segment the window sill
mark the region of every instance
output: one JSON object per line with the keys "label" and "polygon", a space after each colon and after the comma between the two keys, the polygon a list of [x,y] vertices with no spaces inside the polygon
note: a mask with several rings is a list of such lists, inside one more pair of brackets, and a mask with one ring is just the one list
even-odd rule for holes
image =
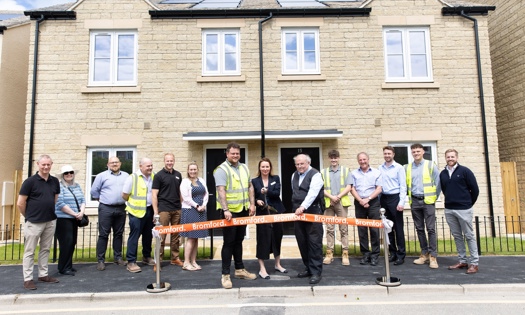
{"label": "window sill", "polygon": [[382,89],[439,89],[440,87],[439,83],[431,82],[384,82],[386,83],[382,83]]}
{"label": "window sill", "polygon": [[282,75],[278,76],[277,80],[280,81],[324,81],[326,80],[326,76],[321,74],[317,74],[315,75]]}
{"label": "window sill", "polygon": [[196,80],[198,82],[243,82],[247,81],[245,75],[241,75],[237,76],[198,76]]}
{"label": "window sill", "polygon": [[141,91],[141,87],[139,86],[87,86],[81,88],[81,93],[85,94],[96,93],[140,93]]}

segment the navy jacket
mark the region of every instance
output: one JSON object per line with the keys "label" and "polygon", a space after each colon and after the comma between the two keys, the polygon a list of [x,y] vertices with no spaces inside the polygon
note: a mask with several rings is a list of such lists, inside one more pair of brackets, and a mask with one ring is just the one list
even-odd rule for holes
{"label": "navy jacket", "polygon": [[472,171],[466,167],[462,166],[458,164],[457,168],[455,169],[450,177],[446,168],[440,173],[440,183],[442,191],[445,197],[445,209],[464,210],[472,208],[476,201],[479,195],[479,188],[475,177]]}
{"label": "navy jacket", "polygon": [[254,188],[255,198],[257,200],[261,200],[263,201],[277,210],[279,214],[285,212],[285,208],[280,198],[281,189],[281,185],[279,176],[275,175],[273,176],[269,176],[268,181],[268,189],[266,197],[261,193],[261,189],[265,186],[263,186],[263,182],[261,177],[257,177],[252,179],[252,184]]}

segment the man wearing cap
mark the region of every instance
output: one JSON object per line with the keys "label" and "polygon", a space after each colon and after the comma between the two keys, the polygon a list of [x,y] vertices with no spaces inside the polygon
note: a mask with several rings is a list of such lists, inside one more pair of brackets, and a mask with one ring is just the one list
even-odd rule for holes
{"label": "man wearing cap", "polygon": [[148,265],[155,265],[155,261],[151,256],[152,246],[153,213],[152,200],[152,185],[154,178],[153,167],[151,159],[147,158],[141,158],[139,165],[139,170],[127,178],[122,191],[122,197],[126,202],[126,210],[128,214],[130,230],[128,239],[126,256],[127,262],[127,270],[133,273],[141,272],[141,268],[136,264],[138,247],[138,240],[142,236],[142,244],[143,264]]}
{"label": "man wearing cap", "polygon": [[[324,182],[324,194],[325,210],[324,214],[328,216],[335,216],[343,218],[348,218],[348,208],[351,203],[348,193],[351,191],[352,178],[347,167],[339,165],[340,155],[339,150],[332,150],[327,153],[330,160],[330,167],[323,169],[322,174]],[[330,264],[333,260],[333,255],[335,239],[334,234],[335,225],[326,223],[326,234],[327,244],[326,255],[322,264]],[[348,250],[348,225],[340,223],[339,228],[342,247],[342,265],[350,265]]]}
{"label": "man wearing cap", "polygon": [[39,243],[40,247],[38,255],[38,281],[49,283],[57,283],[60,281],[48,275],[48,260],[49,254],[56,228],[56,220],[55,207],[60,191],[60,187],[58,179],[50,175],[51,168],[53,163],[50,155],[41,155],[37,162],[38,172],[24,181],[18,197],[17,204],[21,214],[25,217],[24,236],[25,237],[24,246],[23,266],[24,288],[28,290],[37,290],[36,286],[33,281],[34,257],[36,247]]}
{"label": "man wearing cap", "polygon": [[[439,267],[437,261],[437,237],[435,229],[436,216],[435,215],[435,203],[440,193],[440,185],[439,172],[437,166],[433,162],[423,158],[425,152],[422,144],[416,143],[411,146],[413,162],[405,166],[406,172],[407,188],[412,215],[418,238],[420,243],[421,253],[419,258],[413,261],[414,264],[421,265],[428,263],[430,268],[435,269]],[[427,234],[424,232],[426,227]]]}
{"label": "man wearing cap", "polygon": [[122,258],[122,253],[123,235],[126,219],[125,202],[122,196],[122,190],[125,182],[129,175],[128,173],[120,169],[121,163],[118,157],[114,156],[109,158],[107,164],[108,170],[98,174],[93,183],[91,189],[91,197],[99,202],[98,211],[98,220],[99,236],[96,246],[97,260],[98,258],[97,270],[101,271],[105,270],[105,255],[107,248],[108,238],[113,228],[113,244],[114,262],[118,265],[126,266],[126,262]]}

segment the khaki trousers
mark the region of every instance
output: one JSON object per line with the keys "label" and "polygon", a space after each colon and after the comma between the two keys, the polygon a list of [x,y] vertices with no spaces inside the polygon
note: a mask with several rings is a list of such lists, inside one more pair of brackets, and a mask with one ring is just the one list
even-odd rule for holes
{"label": "khaki trousers", "polygon": [[24,281],[33,280],[34,258],[35,250],[38,243],[39,243],[40,247],[38,255],[38,277],[43,277],[48,276],[48,261],[50,250],[55,232],[56,226],[56,220],[40,223],[32,223],[28,221],[25,223],[24,234],[25,239],[24,244],[23,271]]}

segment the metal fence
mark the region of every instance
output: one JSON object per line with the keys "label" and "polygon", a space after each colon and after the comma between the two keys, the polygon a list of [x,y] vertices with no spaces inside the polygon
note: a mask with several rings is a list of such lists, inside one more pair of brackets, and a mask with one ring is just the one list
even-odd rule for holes
{"label": "metal fence", "polygon": [[[507,217],[482,217],[476,216],[473,223],[477,239],[479,254],[519,254],[524,253],[525,247],[521,218]],[[21,261],[23,257],[23,225],[15,226],[1,226],[0,233],[0,263],[16,263]],[[77,244],[73,259],[77,261],[96,261],[96,245],[98,237],[98,223],[91,223],[87,227],[79,228]],[[444,217],[436,217],[436,231],[438,239],[438,253],[443,255],[456,254],[454,241]],[[407,254],[419,255],[419,247],[415,228],[411,218],[405,216],[405,233]],[[210,237],[200,240],[199,251],[201,257],[209,251],[209,258],[213,259],[215,249],[213,243],[213,231],[210,229]],[[350,254],[359,255],[359,240],[356,226],[349,226],[349,248]],[[110,234],[106,256],[107,262],[113,259],[112,239]],[[49,258],[55,261],[58,257],[58,245],[55,241]],[[129,230],[126,226],[123,238],[123,246],[126,247]],[[340,246],[338,251],[336,246],[335,255],[340,254]],[[337,226],[334,231],[338,232]]]}

